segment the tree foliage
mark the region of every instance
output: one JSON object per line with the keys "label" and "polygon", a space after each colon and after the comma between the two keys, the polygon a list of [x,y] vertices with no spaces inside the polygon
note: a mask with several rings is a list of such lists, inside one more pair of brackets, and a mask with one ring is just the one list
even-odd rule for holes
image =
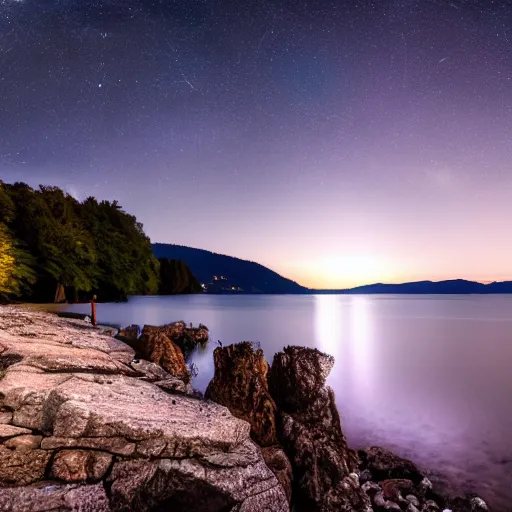
{"label": "tree foliage", "polygon": [[159,264],[152,252],[150,241],[143,231],[143,227],[134,216],[125,213],[117,202],[100,201],[90,198],[81,203],[57,187],[40,187],[36,190],[23,183],[5,184],[0,181],[0,293],[38,301],[53,301],[55,290],[64,287],[69,299],[88,298],[95,293],[100,300],[120,300],[131,294],[148,294],[157,293],[159,284]]}
{"label": "tree foliage", "polygon": [[159,293],[165,295],[179,294],[198,293],[202,293],[202,288],[200,284],[194,276],[184,261],[178,260],[172,260],[164,258],[159,259],[160,267],[160,286]]}

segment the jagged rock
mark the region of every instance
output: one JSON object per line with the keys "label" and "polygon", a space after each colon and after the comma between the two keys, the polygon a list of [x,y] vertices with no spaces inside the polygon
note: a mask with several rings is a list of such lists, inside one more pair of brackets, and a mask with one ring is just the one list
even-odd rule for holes
{"label": "jagged rock", "polygon": [[315,349],[300,347],[286,347],[284,351],[274,356],[269,381],[271,393],[279,409],[290,413],[301,412],[315,402],[317,395],[324,387],[326,379],[334,365],[334,358]]}
{"label": "jagged rock", "polygon": [[252,345],[247,341],[239,344],[216,348],[214,352],[214,362],[215,374],[205,393],[205,397],[227,407],[234,416],[249,422],[251,426],[251,436],[261,447],[278,445],[276,427],[276,409],[274,401],[270,395],[267,382],[268,365],[261,349],[254,351]]}
{"label": "jagged rock", "polygon": [[190,373],[188,369],[181,349],[165,334],[162,329],[145,326],[139,341],[144,358],[162,367],[169,374],[182,380],[187,384],[190,380]]}
{"label": "jagged rock", "polygon": [[3,446],[11,449],[24,450],[31,450],[39,448],[42,440],[42,436],[25,435],[21,435],[10,439],[4,442]]}
{"label": "jagged rock", "polygon": [[291,502],[292,494],[292,479],[293,477],[291,464],[283,450],[281,448],[273,447],[262,448],[262,454],[266,464],[276,477],[284,490],[289,504]]}
{"label": "jagged rock", "polygon": [[49,437],[42,439],[41,447],[42,449],[51,450],[62,448],[76,448],[101,450],[124,456],[130,456],[135,452],[136,444],[121,437],[112,437],[70,438]]}
{"label": "jagged rock", "polygon": [[45,474],[46,468],[51,456],[51,452],[43,450],[24,450],[10,449],[0,444],[0,487],[12,485],[27,485],[42,479]]}
{"label": "jagged rock", "polygon": [[81,486],[77,485],[62,485],[51,482],[41,482],[41,483],[28,486],[3,489],[0,488],[0,512],[110,512],[109,502],[103,484]]}
{"label": "jagged rock", "polygon": [[52,474],[55,478],[69,482],[74,482],[97,481],[103,477],[109,468],[112,462],[112,455],[98,451],[76,450],[62,450],[55,455],[52,466]]}
{"label": "jagged rock", "polygon": [[397,511],[401,511],[401,508],[398,503],[395,502],[391,500],[388,500],[385,504],[384,509],[387,510]]}
{"label": "jagged rock", "polygon": [[355,458],[347,446],[341,427],[333,391],[324,385],[327,376],[334,363],[333,358],[316,350],[299,347],[287,347],[284,351],[275,355],[269,377],[269,388],[278,408],[279,425],[278,436],[292,464],[297,505],[306,510],[336,511],[341,510],[361,511],[370,509],[369,498],[354,479],[358,480],[356,475],[349,476],[356,467]]}
{"label": "jagged rock", "polygon": [[13,437],[25,434],[32,434],[31,430],[25,429],[27,428],[22,428],[7,424],[0,424],[0,441]]}
{"label": "jagged rock", "polygon": [[400,458],[392,452],[384,448],[374,446],[365,450],[360,450],[358,453],[362,463],[362,467],[369,470],[372,474],[374,480],[379,481],[393,479],[401,479],[412,480],[414,484],[418,484],[423,480],[424,476],[414,464],[409,460]]}

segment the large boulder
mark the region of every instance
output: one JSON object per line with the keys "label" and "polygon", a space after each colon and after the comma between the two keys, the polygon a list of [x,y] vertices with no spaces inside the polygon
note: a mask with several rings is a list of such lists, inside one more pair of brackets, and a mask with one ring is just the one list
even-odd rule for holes
{"label": "large boulder", "polygon": [[354,472],[357,466],[354,454],[348,449],[345,437],[342,431],[333,391],[325,385],[325,381],[334,363],[333,358],[316,350],[299,347],[287,347],[283,351],[275,355],[269,376],[269,389],[278,407],[278,436],[293,466],[294,484],[293,489],[297,508],[301,510],[316,511],[370,511],[371,507],[368,497],[360,488],[358,478]]}
{"label": "large boulder", "polygon": [[267,382],[268,366],[261,349],[255,350],[249,341],[225,347],[216,348],[214,352],[214,376],[207,389],[204,397],[227,407],[234,416],[250,423],[251,427],[251,436],[261,447],[278,445],[276,426],[276,407],[274,401],[270,395]]}
{"label": "large boulder", "polygon": [[[10,308],[0,310],[0,357],[13,355],[0,378],[0,409],[2,416],[0,443],[0,512],[56,511],[103,512],[119,510],[193,510],[254,512],[258,511],[283,512],[288,510],[286,495],[278,480],[266,465],[260,450],[250,438],[250,424],[231,415],[228,409],[220,405],[165,391],[149,381],[164,376],[152,365],[140,365],[136,371],[130,367],[134,352],[119,341],[108,339],[82,321],[71,327],[68,322],[51,315]],[[148,340],[157,359],[168,363],[170,357],[159,343]],[[56,481],[50,483],[44,482],[49,476]]]}
{"label": "large boulder", "polygon": [[154,363],[160,366],[168,373],[173,376],[183,380],[188,383],[190,379],[190,373],[186,364],[184,356],[180,348],[168,337],[163,329],[157,327],[145,326],[139,339],[139,342],[144,359]]}

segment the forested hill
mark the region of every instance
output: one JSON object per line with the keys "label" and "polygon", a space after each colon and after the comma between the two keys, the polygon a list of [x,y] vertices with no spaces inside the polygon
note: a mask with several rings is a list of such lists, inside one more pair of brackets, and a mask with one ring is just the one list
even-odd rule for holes
{"label": "forested hill", "polygon": [[42,302],[88,300],[96,293],[98,300],[121,300],[130,295],[153,294],[164,288],[163,293],[176,293],[197,291],[198,284],[189,273],[188,269],[176,262],[164,264],[162,269],[165,282],[160,286],[160,264],[153,254],[149,238],[144,234],[143,227],[134,216],[127,214],[116,201],[98,201],[91,196],[81,203],[57,187],[41,187],[35,190],[23,183],[7,184],[0,181],[0,298],[4,298]]}
{"label": "forested hill", "polygon": [[218,293],[271,293],[275,294],[308,293],[308,289],[257,263],[200,249],[177,245],[156,243],[152,246],[155,255],[159,258],[166,258],[182,260],[188,265],[192,272],[201,283],[205,284],[207,292]]}

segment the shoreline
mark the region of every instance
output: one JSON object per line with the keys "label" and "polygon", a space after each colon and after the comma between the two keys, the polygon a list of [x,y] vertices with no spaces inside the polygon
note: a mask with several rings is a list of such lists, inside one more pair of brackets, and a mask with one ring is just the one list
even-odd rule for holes
{"label": "shoreline", "polygon": [[[107,345],[113,344],[115,348],[114,352],[119,352],[124,354],[124,360],[120,363],[125,367],[129,369],[124,368],[120,370],[116,370],[111,375],[118,375],[117,371],[121,371],[122,379],[132,379],[136,378],[141,379],[141,373],[139,370],[139,375],[136,375],[137,371],[133,366],[133,354],[130,351],[131,349],[125,345],[111,337],[112,331],[109,332],[109,336],[105,336],[105,332],[100,329],[95,329],[86,323],[79,320],[67,319],[62,319],[54,313],[41,312],[39,308],[35,308],[25,305],[23,306],[5,306],[0,309],[0,321],[4,322],[1,329],[5,330],[5,311],[11,311],[7,316],[10,314],[15,324],[16,324],[15,317],[19,316],[23,317],[24,321],[20,325],[12,327],[11,330],[14,329],[14,332],[18,332],[18,335],[31,339],[35,338],[49,336],[53,338],[58,335],[58,331],[62,329],[70,335],[76,336],[78,333],[81,337],[84,336],[89,339],[91,338],[95,341],[90,340],[90,344],[95,347],[95,350],[98,350],[104,354],[108,353],[104,346],[102,351],[98,346],[98,338]],[[376,469],[367,461],[362,463],[361,460],[354,466],[353,471],[350,475],[356,475],[358,484],[352,491],[354,495],[360,492],[359,488],[363,489],[363,491],[373,503],[375,510],[379,510],[378,506],[384,506],[382,503],[386,502],[392,502],[390,496],[399,501],[397,496],[400,495],[404,499],[403,493],[397,493],[401,489],[396,489],[392,484],[393,490],[382,490],[377,483],[372,480],[372,466],[374,471]],[[426,494],[430,493],[433,497],[438,496],[431,490],[431,486],[430,482],[423,482],[425,474],[423,473],[410,462],[399,458],[395,456],[392,457],[388,452],[385,451],[377,455],[377,458],[387,458],[389,464],[390,458],[394,466],[392,470],[389,469],[387,476],[391,477],[392,480],[403,476],[403,468],[407,467],[406,475],[411,471],[411,467],[414,467],[414,473],[417,481],[420,475],[422,478],[414,485],[418,486],[422,481],[424,488],[422,492]],[[3,370],[12,374],[13,370],[17,367],[15,365],[23,367],[23,359],[28,356],[24,355],[21,360],[8,367],[14,366],[14,368]],[[239,360],[244,363],[247,358],[254,358],[256,353],[254,350],[252,353],[247,352],[244,356],[245,360],[243,358]],[[92,347],[82,341],[83,342],[77,342],[81,349],[87,350]],[[323,393],[321,390],[325,387],[324,385],[325,377],[322,381],[315,389],[319,392]],[[375,458],[375,453],[369,452],[359,452],[360,459],[365,457],[364,453],[365,453],[368,458],[368,453]],[[30,324],[28,331],[30,331],[30,335],[24,334],[19,334],[25,332],[22,330],[27,328],[27,326],[22,324],[25,323]],[[50,334],[49,330],[48,323],[53,323],[57,326]],[[59,319],[55,322],[48,322],[49,318],[46,315],[50,315]],[[220,354],[227,350],[234,350],[233,348],[225,347],[226,348],[216,350]],[[466,510],[487,510],[487,508],[475,508],[469,509]],[[100,371],[99,375],[104,375],[104,368],[97,370]],[[217,375],[218,366],[217,355],[216,358],[216,373]],[[0,331],[0,346],[2,343],[2,331]],[[183,396],[180,390],[176,396]],[[336,422],[334,419],[333,428],[336,429]],[[105,338],[109,338],[113,341],[111,342],[106,341]],[[33,353],[29,351],[29,357],[33,357]],[[128,362],[128,352],[132,360]],[[80,368],[75,368],[74,371],[80,372]],[[171,395],[177,391],[175,387],[173,392],[171,390]],[[231,412],[237,417],[236,410]],[[439,496],[438,499],[445,500],[444,497]],[[343,436],[339,439],[345,439],[341,431],[340,435]],[[264,364],[258,360],[257,365]],[[1,391],[1,387],[3,379],[0,382],[0,393]],[[227,405],[229,404],[220,404],[228,406],[228,409],[233,409]],[[260,358],[263,359],[263,353],[261,352]],[[199,401],[202,403],[206,404],[210,402]],[[381,459],[377,465],[383,463]],[[295,469],[298,463],[294,463],[294,467]],[[218,399],[219,404],[223,399]],[[469,506],[470,501],[468,501],[466,506]],[[5,351],[0,349],[0,353]],[[350,454],[350,450],[345,453]],[[467,509],[460,508],[461,511]],[[74,343],[71,344],[75,349]],[[143,380],[147,377],[142,376]],[[0,497],[2,492],[0,488]],[[54,365],[54,361],[50,363]],[[166,392],[170,392],[168,388]],[[193,398],[197,401],[197,397]],[[423,499],[420,495],[419,499]],[[415,512],[412,508],[411,512]],[[275,363],[270,368],[269,372]],[[377,498],[377,505],[375,502]],[[226,384],[225,381],[222,385]],[[77,355],[81,355],[78,352]],[[1,359],[1,353],[0,355],[0,361]],[[89,368],[87,371],[91,371]],[[339,417],[338,419],[338,425],[339,423]],[[250,436],[254,439],[254,436]],[[345,477],[349,479],[349,476]],[[46,323],[45,320],[45,316],[46,316]],[[213,380],[210,384],[212,385]],[[366,489],[364,488],[366,484]],[[153,385],[153,387],[157,387]],[[5,335],[4,340],[5,342]]]}

